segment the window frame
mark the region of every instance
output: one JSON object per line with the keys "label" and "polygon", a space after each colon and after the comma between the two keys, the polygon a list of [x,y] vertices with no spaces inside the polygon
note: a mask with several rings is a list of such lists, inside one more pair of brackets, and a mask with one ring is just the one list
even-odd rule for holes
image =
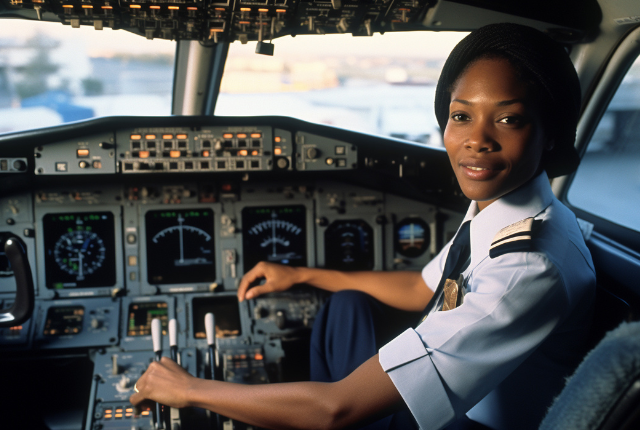
{"label": "window frame", "polygon": [[[590,95],[585,101],[577,132],[577,145],[581,157],[585,154],[597,127],[602,119],[619,87],[634,61],[640,57],[640,26],[636,26],[627,33],[610,57]],[[595,231],[606,237],[614,240],[624,247],[628,247],[633,250],[640,251],[640,232],[616,223],[571,204],[568,199],[568,194],[576,175],[575,172],[564,177],[554,180],[553,188],[558,198],[580,218],[593,224]]]}

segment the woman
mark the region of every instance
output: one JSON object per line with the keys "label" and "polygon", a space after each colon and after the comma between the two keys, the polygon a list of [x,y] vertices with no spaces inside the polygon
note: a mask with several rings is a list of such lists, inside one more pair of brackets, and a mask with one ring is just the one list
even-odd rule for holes
{"label": "woman", "polygon": [[[446,62],[436,90],[436,111],[451,164],[463,192],[473,201],[454,240],[419,273],[401,272],[371,272],[347,273],[301,268],[297,269],[261,263],[244,276],[238,291],[240,301],[303,282],[331,291],[356,290],[396,309],[426,312],[419,326],[407,329],[375,353],[375,324],[348,326],[355,339],[366,338],[370,348],[355,347],[345,360],[331,353],[345,325],[335,323],[338,312],[331,312],[344,298],[357,304],[353,313],[367,313],[370,308],[357,293],[335,294],[321,316],[322,334],[314,333],[317,357],[312,366],[321,368],[327,381],[249,386],[195,379],[168,359],[150,366],[138,383],[130,401],[136,406],[148,398],[174,407],[199,406],[247,423],[268,428],[342,428],[390,417],[375,424],[393,428],[409,428],[401,413],[388,415],[406,406],[421,429],[455,428],[536,429],[553,397],[560,391],[565,377],[581,357],[588,330],[595,283],[594,268],[573,214],[553,196],[547,178],[574,170],[578,161],[573,145],[580,104],[580,88],[575,71],[564,49],[535,29],[512,24],[496,24],[477,29],[459,43]],[[268,281],[263,285],[249,289],[249,283],[262,276]]]}

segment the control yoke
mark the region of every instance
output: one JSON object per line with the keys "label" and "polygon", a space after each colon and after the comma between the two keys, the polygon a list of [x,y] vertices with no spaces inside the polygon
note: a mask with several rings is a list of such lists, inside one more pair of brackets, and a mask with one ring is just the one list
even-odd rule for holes
{"label": "control yoke", "polygon": [[0,327],[8,327],[17,326],[28,320],[31,316],[34,309],[34,286],[29,263],[27,257],[25,244],[19,238],[14,235],[5,233],[0,235],[0,245],[4,242],[4,250],[15,277],[17,289],[16,294],[16,298],[13,304],[10,308],[0,310]]}

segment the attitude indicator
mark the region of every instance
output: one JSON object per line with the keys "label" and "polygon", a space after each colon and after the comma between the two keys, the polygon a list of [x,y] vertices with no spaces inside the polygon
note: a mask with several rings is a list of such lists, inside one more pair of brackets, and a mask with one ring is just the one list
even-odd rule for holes
{"label": "attitude indicator", "polygon": [[177,211],[150,211],[146,213],[145,218],[147,241],[147,272],[149,284],[177,284],[215,281],[213,226],[213,212],[208,209],[190,209]]}

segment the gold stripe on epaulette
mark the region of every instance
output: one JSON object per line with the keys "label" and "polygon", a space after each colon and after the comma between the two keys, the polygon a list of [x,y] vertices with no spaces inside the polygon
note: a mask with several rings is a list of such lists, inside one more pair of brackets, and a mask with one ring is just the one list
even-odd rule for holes
{"label": "gold stripe on epaulette", "polygon": [[[531,239],[531,233],[534,222],[534,218],[530,217],[512,224],[500,230],[494,237],[491,246],[492,248],[499,244],[508,242],[514,240]],[[512,239],[511,236],[517,236]]]}

